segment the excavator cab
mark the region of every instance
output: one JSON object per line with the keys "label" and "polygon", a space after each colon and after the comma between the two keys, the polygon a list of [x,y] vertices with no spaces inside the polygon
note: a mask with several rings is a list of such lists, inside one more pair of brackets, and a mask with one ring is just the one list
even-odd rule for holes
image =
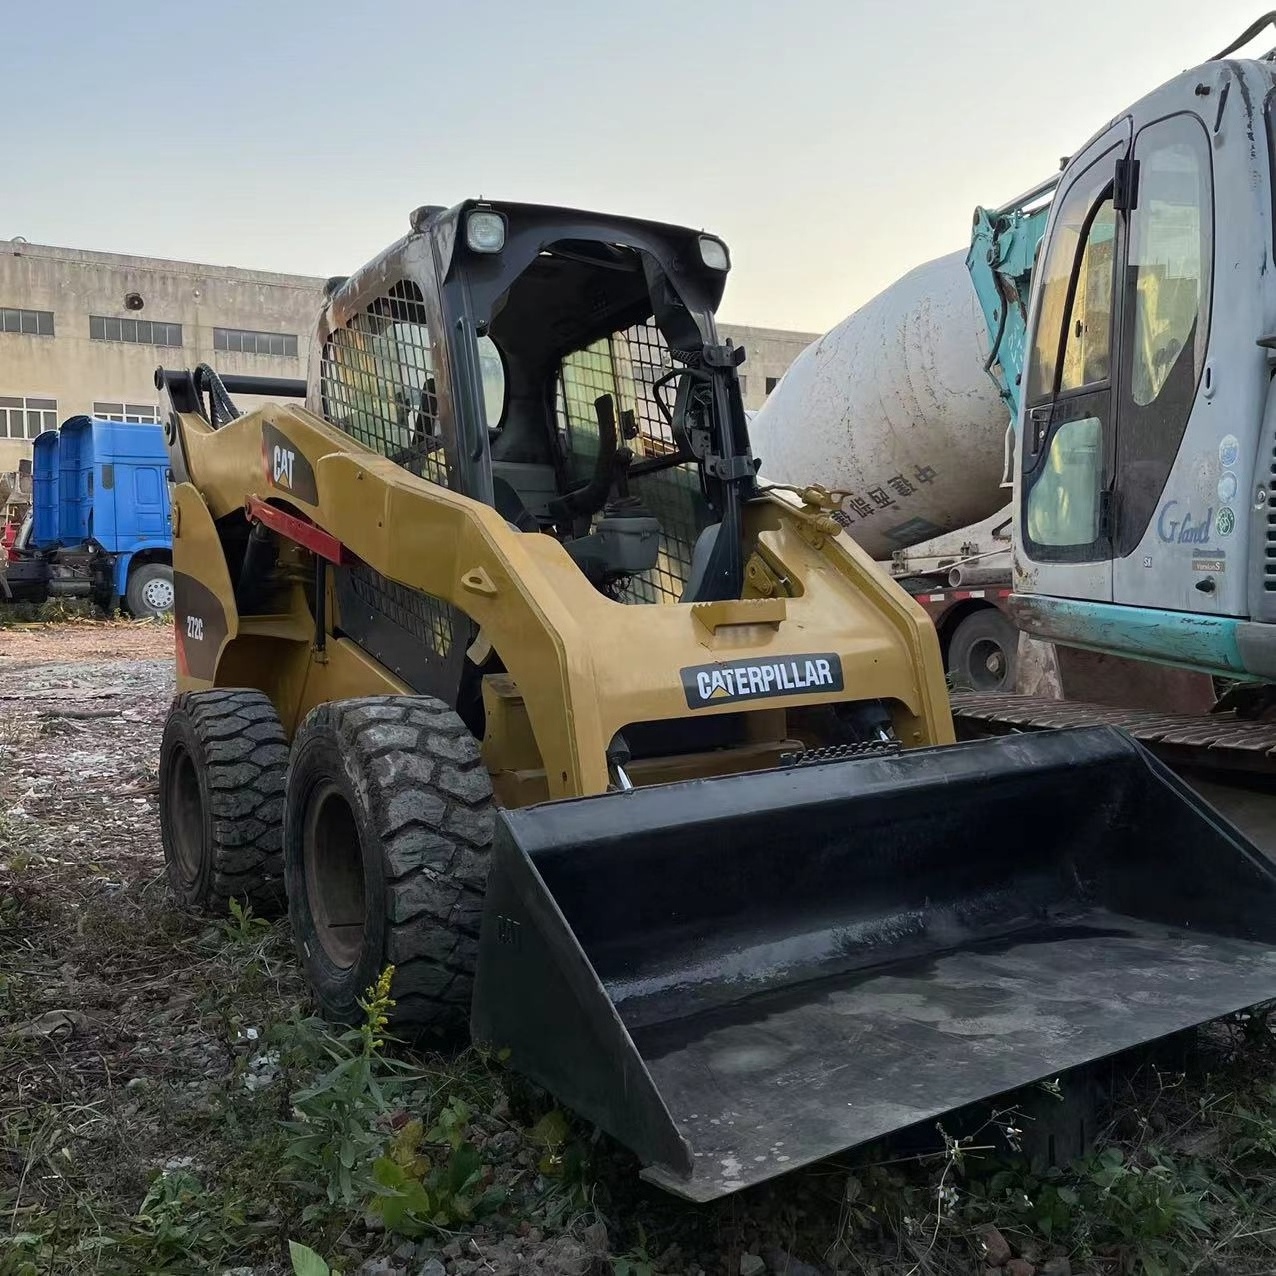
{"label": "excavator cab", "polygon": [[387,965],[401,1031],[470,1033],[638,1152],[654,1181],[706,1201],[900,1128],[1276,995],[1276,877],[1255,851],[1132,741],[1108,729],[954,744],[937,638],[924,612],[842,533],[835,496],[812,484],[789,500],[759,487],[746,432],[734,349],[713,326],[730,259],[721,241],[694,230],[554,208],[475,201],[415,213],[410,234],[357,274],[329,285],[308,377],[305,408],[277,404],[240,414],[230,395],[273,387],[203,368],[157,374],[169,394],[179,695],[165,725],[158,786],[169,885],[186,906],[221,910],[232,897],[287,904],[301,962],[324,1014],[347,1021]]}
{"label": "excavator cab", "polygon": [[970,265],[995,341],[989,364],[1017,418],[1015,591],[1010,604],[1020,629],[1043,639],[1235,679],[1276,681],[1276,586],[1269,493],[1273,472],[1272,328],[1273,154],[1276,63],[1235,55],[1272,20],[1269,14],[1213,58],[1165,83],[1125,110],[1073,155],[1060,175],[1028,196],[1054,191],[1048,211],[1022,202],[994,214],[978,209]]}

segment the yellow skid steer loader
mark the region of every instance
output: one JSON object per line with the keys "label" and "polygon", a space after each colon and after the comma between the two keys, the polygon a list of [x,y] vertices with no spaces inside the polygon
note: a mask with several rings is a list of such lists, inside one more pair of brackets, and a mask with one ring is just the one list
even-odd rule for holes
{"label": "yellow skid steer loader", "polygon": [[[1139,746],[1110,728],[955,743],[935,632],[920,609],[839,531],[836,493],[760,491],[737,376],[744,356],[714,329],[730,259],[721,239],[674,226],[550,207],[473,202],[415,212],[410,233],[355,276],[329,282],[305,382],[159,369],[156,383],[168,390],[179,689],[162,741],[161,816],[170,883],[184,905],[222,909],[230,897],[287,904],[305,970],[325,1014],[347,1020],[378,971],[392,963],[400,1024],[418,1031],[470,1031],[641,1155],[652,1180],[704,1201],[949,1110],[1276,996],[1276,877],[1258,853]],[[232,394],[301,400],[240,414]]]}

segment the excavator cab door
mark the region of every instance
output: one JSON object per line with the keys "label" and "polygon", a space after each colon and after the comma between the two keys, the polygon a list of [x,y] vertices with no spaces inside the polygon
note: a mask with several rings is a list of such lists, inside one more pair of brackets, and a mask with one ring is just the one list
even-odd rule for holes
{"label": "excavator cab door", "polygon": [[[1131,156],[1137,185],[1129,211],[1120,310],[1120,365],[1115,385],[1117,514],[1113,548],[1113,596],[1115,603],[1175,612],[1240,613],[1246,605],[1245,581],[1237,549],[1243,537],[1264,382],[1261,353],[1254,344],[1263,322],[1250,312],[1262,273],[1253,219],[1239,214],[1218,231],[1238,245],[1219,260],[1255,260],[1255,270],[1231,269],[1216,283],[1213,277],[1215,190],[1241,190],[1247,206],[1253,198],[1248,142],[1221,148],[1210,141],[1219,104],[1217,91],[1197,95],[1200,77],[1187,77],[1136,108]],[[1206,370],[1212,304],[1217,320],[1233,330],[1223,337],[1234,367]],[[1231,296],[1213,295],[1220,286]],[[1253,370],[1240,375],[1242,362]]]}
{"label": "excavator cab door", "polygon": [[1130,121],[1121,120],[1098,139],[1073,164],[1056,200],[1041,258],[1027,373],[1021,453],[1020,512],[1024,557],[1032,563],[1033,591],[1100,601],[1111,600],[1115,431],[1113,396],[1117,327],[1114,302],[1123,235],[1119,185],[1128,172]]}

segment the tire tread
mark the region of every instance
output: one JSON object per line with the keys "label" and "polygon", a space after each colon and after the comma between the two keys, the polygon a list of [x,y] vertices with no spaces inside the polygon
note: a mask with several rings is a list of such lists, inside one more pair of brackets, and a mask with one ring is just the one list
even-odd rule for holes
{"label": "tire tread", "polygon": [[455,1032],[467,1023],[477,952],[493,817],[492,785],[478,743],[459,716],[443,702],[426,696],[377,696],[326,703],[314,709],[298,732],[298,744],[311,732],[331,730],[343,743],[355,789],[364,800],[383,856],[386,921],[383,963],[396,966],[392,992],[398,1002],[395,1025]]}
{"label": "tire tread", "polygon": [[[288,743],[274,706],[263,693],[254,689],[219,689],[178,694],[170,712],[188,715],[203,751],[213,829],[211,852],[213,862],[206,896],[197,904],[210,913],[225,914],[232,898],[245,902],[264,915],[276,914],[284,904],[283,881],[282,829]],[[169,867],[170,880],[176,887],[174,866]]]}

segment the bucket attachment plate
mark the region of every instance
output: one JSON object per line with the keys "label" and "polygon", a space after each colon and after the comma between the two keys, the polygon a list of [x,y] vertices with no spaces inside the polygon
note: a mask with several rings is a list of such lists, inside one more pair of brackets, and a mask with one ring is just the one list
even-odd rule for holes
{"label": "bucket attachment plate", "polygon": [[654,787],[500,813],[493,854],[473,1007],[474,1038],[511,1051],[511,1063],[637,1152],[649,1178],[690,1199],[706,1201],[962,1107],[1276,996],[1276,874],[1260,852],[1122,731],[1104,727],[1003,737],[940,748]]}

